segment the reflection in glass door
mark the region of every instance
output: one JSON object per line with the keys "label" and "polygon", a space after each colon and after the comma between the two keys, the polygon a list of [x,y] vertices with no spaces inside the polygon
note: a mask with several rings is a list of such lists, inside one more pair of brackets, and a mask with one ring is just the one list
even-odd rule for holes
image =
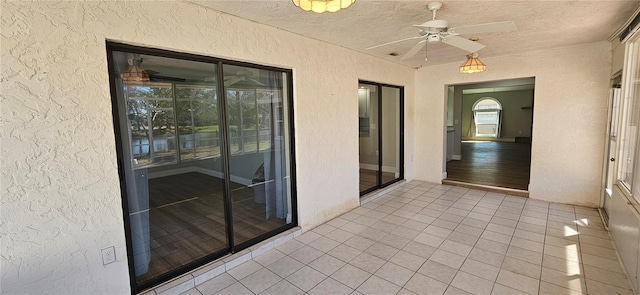
{"label": "reflection in glass door", "polygon": [[370,191],[378,187],[380,182],[378,170],[379,170],[379,133],[377,128],[378,124],[378,87],[375,85],[371,85],[360,83],[358,91],[359,115],[359,134],[360,192]]}
{"label": "reflection in glass door", "polygon": [[227,77],[233,77],[224,82],[226,96],[227,126],[230,142],[231,191],[234,244],[240,244],[275,230],[291,222],[291,201],[288,164],[290,157],[287,149],[289,138],[288,130],[289,120],[284,114],[288,113],[286,75],[281,72],[224,64],[223,71]]}
{"label": "reflection in glass door", "polygon": [[363,195],[374,190],[388,185],[403,179],[403,132],[403,89],[399,87],[379,84],[370,82],[360,82],[358,91],[359,121],[360,194]]}
{"label": "reflection in glass door", "polygon": [[177,276],[231,252],[239,251],[265,238],[295,226],[292,181],[290,86],[290,71],[264,67],[232,65],[213,58],[180,54],[125,45],[108,45],[113,108],[123,201],[132,284],[139,291]]}

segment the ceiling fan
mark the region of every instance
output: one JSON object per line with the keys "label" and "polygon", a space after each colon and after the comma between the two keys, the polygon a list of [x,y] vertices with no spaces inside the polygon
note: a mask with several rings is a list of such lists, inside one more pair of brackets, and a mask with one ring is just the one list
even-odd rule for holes
{"label": "ceiling fan", "polygon": [[[238,70],[235,75],[225,75],[224,80],[224,87],[235,86],[266,86],[256,79],[253,78],[254,74],[253,72],[249,71],[242,70]],[[203,80],[209,82],[215,82],[217,78],[213,77],[208,77]]]}
{"label": "ceiling fan", "polygon": [[419,28],[419,36],[412,37],[394,41],[366,48],[368,50],[393,44],[410,40],[423,39],[416,44],[405,54],[401,57],[401,61],[412,57],[425,46],[429,43],[441,42],[448,45],[456,47],[471,53],[477,52],[486,46],[458,35],[498,32],[505,32],[517,30],[516,24],[512,21],[497,22],[449,28],[449,22],[446,20],[436,19],[436,12],[444,5],[440,2],[431,2],[426,6],[433,14],[433,19],[424,23],[412,26]]}

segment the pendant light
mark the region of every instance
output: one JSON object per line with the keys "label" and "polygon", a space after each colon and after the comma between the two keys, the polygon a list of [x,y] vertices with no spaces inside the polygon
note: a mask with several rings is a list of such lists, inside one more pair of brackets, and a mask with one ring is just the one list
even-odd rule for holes
{"label": "pendant light", "polygon": [[350,6],[356,1],[354,0],[292,0],[294,5],[305,11],[312,11],[316,13],[332,12],[336,12],[342,9],[348,8]]}
{"label": "pendant light", "polygon": [[150,79],[148,73],[140,66],[142,62],[142,58],[134,59],[128,59],[129,67],[125,71],[121,73],[122,80],[129,82],[136,82],[149,81]]}
{"label": "pendant light", "polygon": [[468,55],[467,56],[467,60],[461,65],[459,69],[460,73],[465,73],[465,74],[482,72],[486,70],[486,66],[483,62],[478,59],[478,55],[477,53],[473,53]]}

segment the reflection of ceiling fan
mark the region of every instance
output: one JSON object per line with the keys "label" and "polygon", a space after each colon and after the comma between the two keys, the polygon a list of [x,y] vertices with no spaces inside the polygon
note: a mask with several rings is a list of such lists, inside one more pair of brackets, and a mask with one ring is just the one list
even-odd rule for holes
{"label": "reflection of ceiling fan", "polygon": [[[253,72],[250,71],[238,70],[235,75],[225,75],[224,80],[224,87],[234,86],[238,87],[239,86],[244,86],[248,87],[253,86],[265,86],[264,84],[253,78]],[[213,77],[204,78],[206,82],[215,82],[217,78]]]}
{"label": "reflection of ceiling fan", "polygon": [[430,2],[427,7],[433,14],[433,19],[419,25],[413,25],[419,29],[419,36],[394,41],[367,48],[367,50],[410,40],[421,39],[425,39],[420,41],[409,50],[401,59],[411,58],[428,43],[442,42],[442,43],[456,47],[471,53],[476,52],[486,46],[459,36],[458,35],[498,32],[504,32],[513,31],[517,29],[513,21],[509,21],[489,23],[465,26],[453,28],[449,28],[449,21],[436,19],[436,12],[444,5],[440,2]]}

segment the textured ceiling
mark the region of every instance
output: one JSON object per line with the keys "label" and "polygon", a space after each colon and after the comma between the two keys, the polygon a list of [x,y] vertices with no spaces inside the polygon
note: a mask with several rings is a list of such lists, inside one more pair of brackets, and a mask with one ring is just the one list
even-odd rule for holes
{"label": "textured ceiling", "polygon": [[[294,6],[291,0],[266,0],[254,1],[237,0],[233,1],[191,1],[202,6],[292,32],[414,67],[426,66],[454,62],[464,62],[466,51],[441,43],[428,43],[428,61],[424,61],[425,53],[424,49],[411,59],[399,60],[418,40],[412,40],[369,50],[368,47],[418,35],[418,29],[411,26],[431,19],[431,13],[426,7],[429,1],[375,1],[359,0],[350,7],[339,12],[318,14],[310,12],[305,12]],[[481,58],[501,56],[531,50],[569,46],[607,40],[612,33],[629,18],[640,4],[640,0],[612,1],[491,1],[442,1],[444,5],[436,17],[449,21],[452,27],[502,21],[514,21],[519,30],[511,32],[477,34],[479,42],[487,46],[479,52]],[[390,56],[389,53],[397,53],[401,56]]]}

